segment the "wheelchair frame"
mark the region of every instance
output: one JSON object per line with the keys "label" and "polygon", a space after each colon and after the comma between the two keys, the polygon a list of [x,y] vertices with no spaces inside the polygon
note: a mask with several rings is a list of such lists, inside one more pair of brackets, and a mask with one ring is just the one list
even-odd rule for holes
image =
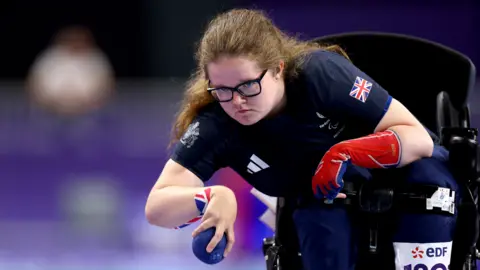
{"label": "wheelchair frame", "polygon": [[[480,153],[477,138],[477,129],[470,127],[470,114],[468,102],[468,97],[474,88],[476,72],[474,65],[468,57],[448,47],[420,38],[389,33],[367,32],[352,32],[318,38],[314,42],[337,44],[345,49],[342,42],[349,39],[370,40],[378,38],[396,39],[406,41],[410,48],[419,44],[439,51],[440,55],[448,54],[456,68],[461,65],[465,68],[465,76],[462,81],[461,89],[448,89],[437,93],[436,110],[436,130],[439,135],[440,143],[449,150],[454,175],[461,187],[461,191],[464,195],[458,209],[457,225],[453,243],[450,270],[467,270],[476,269],[476,262],[480,257],[479,224],[478,191],[480,184]],[[287,198],[278,198],[276,210],[276,228],[273,236],[263,240],[263,251],[266,262],[267,270],[288,270],[292,269],[303,270],[295,228],[291,217],[296,204]],[[376,80],[376,76],[368,74]],[[464,235],[467,230],[471,233]]]}

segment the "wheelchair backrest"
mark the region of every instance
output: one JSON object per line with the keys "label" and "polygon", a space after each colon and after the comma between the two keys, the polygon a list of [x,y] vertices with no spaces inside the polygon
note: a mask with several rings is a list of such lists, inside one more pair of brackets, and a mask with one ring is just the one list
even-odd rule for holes
{"label": "wheelchair backrest", "polygon": [[354,32],[321,37],[313,41],[325,44],[337,44],[345,50],[354,64],[380,84],[395,98],[404,104],[424,125],[434,132],[438,132],[437,121],[437,96],[444,90],[448,95],[452,109],[462,111],[467,104],[468,97],[474,86],[475,78],[475,66],[468,57],[448,47],[426,40],[409,36],[387,33],[363,32]]}

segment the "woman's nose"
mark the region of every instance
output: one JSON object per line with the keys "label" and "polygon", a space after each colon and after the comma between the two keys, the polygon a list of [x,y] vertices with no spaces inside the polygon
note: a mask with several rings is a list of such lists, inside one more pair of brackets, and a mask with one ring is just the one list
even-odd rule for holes
{"label": "woman's nose", "polygon": [[233,104],[238,105],[240,104],[244,104],[246,100],[247,99],[238,93],[236,92],[233,93],[233,98],[232,100]]}

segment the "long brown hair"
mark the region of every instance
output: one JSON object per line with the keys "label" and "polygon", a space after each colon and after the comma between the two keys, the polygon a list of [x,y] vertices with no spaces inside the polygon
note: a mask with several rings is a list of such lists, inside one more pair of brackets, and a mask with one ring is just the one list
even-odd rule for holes
{"label": "long brown hair", "polygon": [[179,140],[193,120],[203,108],[215,100],[206,90],[208,82],[205,69],[207,64],[223,56],[245,56],[257,62],[261,69],[270,69],[278,67],[279,62],[283,60],[285,64],[283,77],[287,80],[295,77],[307,54],[313,50],[322,49],[336,52],[348,57],[340,47],[335,45],[325,46],[309,41],[305,41],[289,36],[276,27],[273,23],[262,11],[245,9],[233,9],[214,18],[209,24],[205,33],[200,41],[196,55],[197,69],[188,82],[182,103],[173,126],[173,139],[171,143]]}

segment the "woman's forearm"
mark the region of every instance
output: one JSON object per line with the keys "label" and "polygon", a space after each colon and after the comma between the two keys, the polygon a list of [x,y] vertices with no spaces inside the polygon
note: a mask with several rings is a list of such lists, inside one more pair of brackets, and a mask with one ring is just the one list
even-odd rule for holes
{"label": "woman's forearm", "polygon": [[[195,195],[205,190],[206,187],[171,186],[170,186],[152,190],[147,201],[145,211],[148,222],[153,225],[166,228],[173,228],[186,223],[200,214],[195,202]],[[231,193],[234,191],[224,186],[218,185],[207,187],[211,189],[210,199],[216,196],[221,196],[227,193]]]}
{"label": "woman's forearm", "polygon": [[431,157],[433,152],[434,144],[432,139],[428,133],[423,127],[402,125],[398,125],[388,128],[395,132],[399,138],[401,145],[401,158],[399,166],[400,167],[407,165],[413,162],[422,158]]}

